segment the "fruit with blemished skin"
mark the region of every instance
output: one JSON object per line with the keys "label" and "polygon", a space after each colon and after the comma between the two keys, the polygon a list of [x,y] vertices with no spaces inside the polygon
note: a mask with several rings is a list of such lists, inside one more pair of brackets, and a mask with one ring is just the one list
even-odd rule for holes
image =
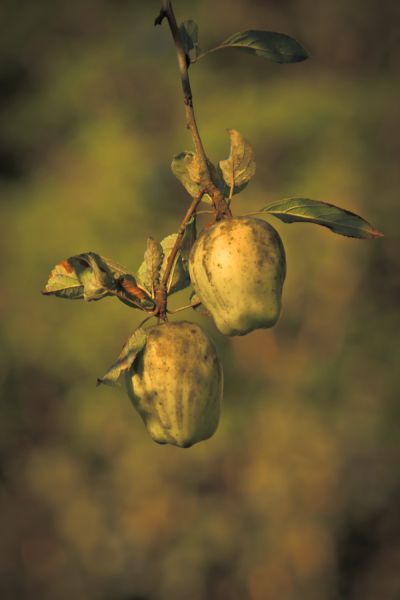
{"label": "fruit with blemished skin", "polygon": [[225,335],[244,335],[256,329],[273,327],[280,315],[282,289],[286,272],[286,264],[284,247],[276,230],[263,220],[250,217],[235,217],[221,220],[201,234],[192,249],[189,262],[190,278],[196,293],[204,307],[212,316],[218,329]]}
{"label": "fruit with blemished skin", "polygon": [[190,322],[183,321],[172,323],[166,323],[147,329],[147,343],[126,375],[125,381],[129,397],[142,418],[152,439],[161,444],[167,443],[182,447],[188,447],[212,436],[218,425],[223,387],[223,376],[222,367],[213,344],[199,326]]}

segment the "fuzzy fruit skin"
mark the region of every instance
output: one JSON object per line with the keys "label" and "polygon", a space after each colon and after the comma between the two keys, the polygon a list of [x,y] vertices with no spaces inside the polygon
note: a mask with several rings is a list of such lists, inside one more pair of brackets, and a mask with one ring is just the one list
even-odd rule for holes
{"label": "fuzzy fruit skin", "polygon": [[125,381],[129,397],[141,416],[152,439],[161,444],[169,443],[181,447],[189,447],[212,436],[218,425],[223,388],[223,374],[222,367],[213,344],[199,326],[190,322],[183,321],[159,325],[148,329],[146,346],[137,358],[132,368],[126,375]]}
{"label": "fuzzy fruit skin", "polygon": [[284,247],[276,230],[264,220],[248,217],[236,217],[221,220],[200,235],[191,252],[189,263],[189,270],[192,283],[198,296],[205,308],[212,316],[219,331],[228,336],[244,335],[255,329],[272,327],[277,321],[280,314],[282,289],[286,272],[286,264]]}

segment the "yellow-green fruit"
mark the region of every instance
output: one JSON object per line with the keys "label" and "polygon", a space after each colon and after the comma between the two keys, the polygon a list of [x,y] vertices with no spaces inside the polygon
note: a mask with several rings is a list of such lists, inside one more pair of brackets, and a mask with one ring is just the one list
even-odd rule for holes
{"label": "yellow-green fruit", "polygon": [[174,323],[167,323],[147,329],[147,343],[125,378],[129,396],[141,416],[152,439],[161,444],[167,443],[182,447],[188,447],[213,435],[218,425],[223,387],[223,376],[222,367],[213,344],[199,326],[190,322],[183,321]]}
{"label": "yellow-green fruit", "polygon": [[284,247],[276,230],[263,220],[247,217],[237,217],[220,221],[202,233],[193,247],[190,257],[189,266],[191,280],[199,299],[212,316],[218,329],[225,335],[243,335],[255,329],[273,327],[280,315],[282,288],[286,271],[286,265]]}

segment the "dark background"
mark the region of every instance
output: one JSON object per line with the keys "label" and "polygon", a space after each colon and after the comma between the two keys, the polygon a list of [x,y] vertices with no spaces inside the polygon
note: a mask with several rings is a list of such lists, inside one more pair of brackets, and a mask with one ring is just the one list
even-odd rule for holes
{"label": "dark background", "polygon": [[[179,1],[175,3],[178,20],[193,18],[199,23],[201,45],[206,49],[236,31],[253,28],[278,30],[295,36],[312,52],[311,60],[293,65],[277,65],[226,49],[191,67],[192,82],[200,129],[211,160],[228,156],[227,127],[237,128],[254,146],[258,161],[257,177],[232,205],[235,215],[253,211],[283,197],[298,195],[328,201],[360,213],[386,236],[373,242],[348,239],[311,225],[274,223],[286,244],[288,268],[282,317],[274,330],[259,331],[242,338],[224,339],[203,316],[186,314],[203,325],[215,341],[225,365],[226,387],[221,425],[213,438],[188,450],[154,445],[123,391],[95,387],[96,378],[104,373],[143,316],[114,300],[88,304],[42,297],[40,291],[52,266],[72,254],[92,250],[137,269],[149,234],[160,238],[176,231],[189,199],[168,169],[173,154],[192,147],[185,125],[175,55],[167,27],[153,28],[158,1],[88,0],[83,2],[3,0],[0,7],[0,173],[2,294],[0,444],[0,597],[5,600],[173,600],[395,600],[400,597],[399,348],[399,208],[399,8],[392,0]],[[184,291],[172,302],[176,307],[188,301]]]}

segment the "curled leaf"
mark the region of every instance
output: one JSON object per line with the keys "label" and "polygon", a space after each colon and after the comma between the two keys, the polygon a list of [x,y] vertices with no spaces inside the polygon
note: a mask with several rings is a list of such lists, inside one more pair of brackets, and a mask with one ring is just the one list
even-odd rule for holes
{"label": "curled leaf", "polygon": [[[171,165],[171,169],[176,178],[182,183],[188,193],[193,197],[197,196],[206,185],[208,181],[208,174],[204,169],[197,155],[191,151],[184,151],[174,156]],[[223,186],[223,182],[215,166],[208,160],[208,168],[214,184],[222,190]],[[201,201],[212,204],[212,200],[208,194],[204,194]]]}
{"label": "curled leaf", "polygon": [[[183,255],[178,251],[173,268],[170,275],[167,290],[168,294],[172,294],[185,288],[190,284],[190,276],[189,278],[186,256],[186,250],[193,241],[193,237],[195,234],[195,221],[193,218],[188,224],[186,229],[182,247]],[[159,245],[159,249],[161,249],[162,262],[158,267],[158,281],[161,281],[167,266],[169,257],[179,234],[171,234],[163,239]],[[151,295],[152,291],[151,287],[152,283],[148,277],[148,267],[145,253],[145,259],[140,266],[137,273],[138,282],[136,284],[142,292],[146,289],[146,303],[149,299],[149,294]],[[154,309],[154,302],[150,299]],[[135,294],[139,293],[136,289]]]}
{"label": "curled leaf", "polygon": [[254,175],[256,170],[255,154],[253,148],[237,130],[233,129],[227,129],[231,144],[229,157],[225,160],[221,160],[219,164],[224,180],[229,190],[232,190],[232,193],[238,193],[243,189]]}
{"label": "curled leaf", "polygon": [[184,151],[174,156],[171,165],[171,169],[173,173],[182,184],[190,195],[194,197],[201,191],[201,181],[204,174],[197,156],[194,152]]}
{"label": "curled leaf", "polygon": [[[170,280],[168,286],[168,294],[171,294],[186,288],[190,283],[190,278],[187,269],[180,253],[178,252],[175,264],[170,276]],[[160,274],[161,279],[166,271],[169,256],[175,244],[178,234],[171,234],[162,240],[161,244],[164,254],[164,258]]]}
{"label": "curled leaf", "polygon": [[133,275],[129,274],[126,274],[119,277],[116,283],[116,296],[125,304],[131,307],[140,309],[146,311],[152,311],[155,307],[155,302],[151,296],[144,287],[140,286]]}
{"label": "curled leaf", "polygon": [[135,278],[126,268],[112,260],[91,252],[73,256],[56,265],[51,272],[42,294],[49,295],[70,299],[82,299],[88,301],[95,301],[110,296],[115,296],[128,306],[148,311],[152,310],[155,306],[154,302],[149,294],[137,283]]}
{"label": "curled leaf", "polygon": [[150,291],[153,298],[159,285],[160,279],[160,271],[164,256],[161,244],[150,237],[147,239],[147,248],[144,255],[144,261],[141,274],[143,283],[146,289]]}
{"label": "curled leaf", "polygon": [[45,287],[42,293],[46,295],[53,295],[69,299],[83,299],[87,301],[92,301],[99,300],[107,296],[115,287],[114,277],[105,259],[99,255],[92,252],[88,252],[70,257],[55,266],[51,272]]}
{"label": "curled leaf", "polygon": [[335,233],[345,236],[363,239],[372,239],[382,237],[383,235],[362,218],[356,214],[328,203],[297,197],[295,197],[272,203],[260,211],[271,214],[286,223],[301,222],[307,222],[317,224],[329,228]]}
{"label": "curled leaf", "polygon": [[117,361],[109,368],[103,377],[97,380],[97,385],[104,384],[112,386],[118,385],[119,379],[123,372],[130,369],[130,368],[134,363],[139,353],[145,346],[147,338],[146,330],[139,328],[132,334],[124,345],[121,352],[118,357]]}

